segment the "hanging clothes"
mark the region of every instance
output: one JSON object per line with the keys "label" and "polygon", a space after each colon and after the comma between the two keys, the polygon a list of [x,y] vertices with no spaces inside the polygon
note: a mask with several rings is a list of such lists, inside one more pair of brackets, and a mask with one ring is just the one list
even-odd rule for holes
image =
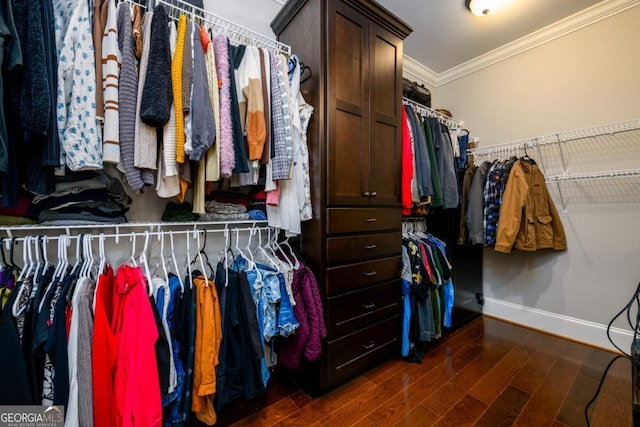
{"label": "hanging clothes", "polygon": [[119,268],[115,278],[115,295],[113,303],[114,312],[112,326],[117,342],[116,364],[113,376],[116,416],[116,425],[135,426],[143,425],[156,426],[162,424],[162,413],[160,389],[155,352],[155,343],[158,338],[158,332],[146,291],[145,279],[139,267],[124,265]]}
{"label": "hanging clothes", "polygon": [[118,23],[117,0],[106,0],[107,6],[107,14],[104,31],[102,35],[102,45],[101,72],[104,77],[102,81],[102,88],[104,104],[103,108],[104,112],[103,131],[103,162],[119,164],[120,160],[119,114],[118,96],[121,59],[121,52],[118,45]]}
{"label": "hanging clothes", "polygon": [[509,253],[513,248],[526,251],[533,251],[541,249],[566,250],[566,235],[556,208],[549,194],[544,181],[544,176],[536,163],[532,164],[520,158],[512,167],[502,200],[500,211],[500,220],[498,224],[495,250],[500,252]]}
{"label": "hanging clothes", "polygon": [[470,165],[465,171],[463,178],[463,183],[461,193],[461,205],[460,218],[459,233],[457,241],[458,244],[463,246],[468,244],[469,240],[469,232],[466,217],[469,206],[469,201],[471,188],[474,176],[478,167],[474,165]]}
{"label": "hanging clothes", "polygon": [[459,202],[459,195],[457,179],[455,171],[453,149],[448,128],[440,123],[437,118],[429,118],[429,126],[432,131],[434,141],[435,151],[440,177],[440,181],[443,193],[443,208],[454,208],[458,206]]}
{"label": "hanging clothes", "polygon": [[[91,20],[88,2],[79,0],[72,1],[62,0],[53,0],[54,9],[56,40],[58,55],[58,83],[57,112],[59,136],[61,147],[61,162],[71,170],[102,169],[102,135],[96,119],[95,95],[96,87],[94,49],[92,41],[92,33]],[[129,6],[125,5],[127,12]]]}
{"label": "hanging clothes", "polygon": [[484,228],[483,230],[484,221],[483,217],[484,213],[484,191],[487,174],[492,164],[491,162],[487,161],[481,164],[477,169],[474,175],[469,194],[468,206],[465,218],[469,235],[469,239],[472,244],[484,244]]}
{"label": "hanging clothes", "polygon": [[279,364],[290,369],[296,369],[300,367],[303,359],[312,362],[318,359],[322,350],[321,340],[327,337],[322,305],[315,277],[306,265],[302,265],[294,271],[294,276],[292,284],[293,297],[296,303],[293,309],[299,324],[296,334],[281,340],[279,344],[278,359]]}
{"label": "hanging clothes", "polygon": [[402,215],[411,215],[412,200],[411,193],[411,184],[414,173],[413,164],[413,155],[407,115],[406,108],[402,108],[402,113],[402,190],[402,194],[401,198],[402,202]]}
{"label": "hanging clothes", "polygon": [[196,350],[194,356],[194,374],[192,410],[199,420],[208,425],[214,425],[217,419],[214,406],[214,396],[216,392],[216,368],[219,362],[218,354],[222,338],[222,326],[220,310],[216,288],[213,282],[196,273],[193,282],[197,290],[196,325]]}
{"label": "hanging clothes", "polygon": [[405,232],[403,234],[403,250],[402,254],[403,268],[402,272],[403,286],[403,310],[401,334],[401,355],[410,361],[419,363],[423,355],[421,344],[441,337],[444,329],[451,326],[451,317],[454,299],[454,289],[452,279],[452,268],[446,256],[446,247],[444,243],[430,234],[419,232]]}
{"label": "hanging clothes", "polygon": [[220,345],[219,364],[216,374],[217,378],[216,410],[219,410],[232,401],[240,398],[251,399],[264,392],[264,386],[261,379],[260,370],[260,361],[263,356],[263,350],[258,332],[256,312],[251,296],[246,273],[227,270],[229,281],[224,288],[226,294],[224,298],[223,329],[222,341]]}
{"label": "hanging clothes", "polygon": [[19,336],[12,313],[12,309],[15,301],[19,293],[15,291],[10,293],[9,297],[0,314],[0,340],[3,350],[0,354],[0,358],[4,371],[0,378],[0,403],[7,405],[29,405],[34,403],[29,386],[27,370],[21,349]]}
{"label": "hanging clothes", "polygon": [[113,378],[111,374],[115,368],[116,358],[116,347],[117,339],[112,328],[113,303],[115,295],[115,278],[112,267],[107,265],[105,271],[98,278],[95,297],[94,325],[92,347],[92,379],[93,385],[94,423],[95,427],[116,427],[115,399]]}
{"label": "hanging clothes", "polygon": [[[431,207],[442,207],[444,203],[444,199],[442,186],[442,182],[440,177],[441,173],[438,167],[431,167],[431,180],[433,188],[433,195],[431,203]],[[426,118],[422,118],[424,130],[426,136],[427,148],[429,159],[431,165],[438,165],[435,148],[433,134],[429,122]]]}

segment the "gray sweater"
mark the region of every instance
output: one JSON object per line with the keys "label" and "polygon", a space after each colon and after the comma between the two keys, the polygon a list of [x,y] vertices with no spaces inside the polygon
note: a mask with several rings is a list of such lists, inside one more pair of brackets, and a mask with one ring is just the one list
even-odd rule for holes
{"label": "gray sweater", "polygon": [[193,95],[192,104],[197,107],[191,112],[192,116],[192,152],[190,155],[190,160],[199,161],[214,141],[216,136],[216,129],[214,116],[209,95],[209,87],[203,47],[200,38],[200,31],[196,28],[193,39],[193,48],[194,52],[193,59]]}
{"label": "gray sweater", "polygon": [[134,166],[135,146],[135,131],[138,85],[138,74],[134,49],[132,30],[130,6],[127,2],[119,3],[117,24],[118,28],[118,45],[122,55],[118,94],[119,104],[119,131],[121,158],[121,163],[124,170],[127,183],[133,191],[139,191],[145,186],[141,176],[141,171]]}

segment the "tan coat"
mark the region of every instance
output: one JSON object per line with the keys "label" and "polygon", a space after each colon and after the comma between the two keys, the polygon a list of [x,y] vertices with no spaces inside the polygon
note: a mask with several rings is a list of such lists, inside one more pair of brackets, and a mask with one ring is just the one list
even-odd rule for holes
{"label": "tan coat", "polygon": [[566,250],[566,238],[560,218],[546,187],[543,175],[538,166],[519,160],[513,165],[503,196],[500,212],[495,250],[500,252],[509,253],[514,247],[519,250],[530,251],[541,249]]}

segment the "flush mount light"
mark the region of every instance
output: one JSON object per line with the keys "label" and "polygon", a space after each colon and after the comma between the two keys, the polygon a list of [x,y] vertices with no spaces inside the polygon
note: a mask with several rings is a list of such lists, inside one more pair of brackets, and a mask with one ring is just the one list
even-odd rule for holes
{"label": "flush mount light", "polygon": [[502,0],[466,0],[466,5],[469,10],[474,14],[480,16],[485,16],[494,13],[498,8]]}

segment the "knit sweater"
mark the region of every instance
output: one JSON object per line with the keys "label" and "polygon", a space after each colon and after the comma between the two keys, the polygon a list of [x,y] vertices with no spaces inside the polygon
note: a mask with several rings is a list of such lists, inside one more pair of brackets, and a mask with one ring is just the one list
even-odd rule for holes
{"label": "knit sweater", "polygon": [[115,163],[120,163],[119,130],[119,116],[118,93],[121,58],[120,50],[118,46],[117,19],[117,4],[116,0],[108,0],[108,7],[106,23],[102,39],[102,74],[103,76],[102,85],[104,104],[104,118],[103,141],[104,162]]}
{"label": "knit sweater", "polygon": [[219,143],[220,145],[220,173],[221,177],[226,178],[230,177],[235,166],[235,157],[233,143],[233,131],[231,113],[231,102],[229,70],[230,66],[228,52],[228,38],[223,34],[219,33],[214,38],[213,44],[215,57],[215,63],[219,82],[220,94],[220,124],[221,130]]}
{"label": "knit sweater", "polygon": [[16,30],[19,38],[23,64],[21,86],[17,88],[7,88],[9,93],[18,98],[12,100],[13,104],[19,108],[21,125],[24,132],[24,141],[31,147],[39,147],[42,141],[41,137],[47,133],[50,103],[50,94],[48,87],[46,60],[44,45],[44,37],[42,25],[42,14],[38,0],[32,3],[25,0],[12,0],[10,10],[13,15]]}
{"label": "knit sweater", "polygon": [[171,59],[169,20],[164,6],[160,5],[155,7],[153,12],[147,68],[141,100],[140,116],[143,123],[156,128],[161,128],[168,122],[169,118],[172,100]]}
{"label": "knit sweater", "polygon": [[[176,116],[175,103],[172,102],[170,106],[170,114],[168,123],[163,129],[163,142],[164,172],[164,176],[178,176],[178,169],[176,161]],[[170,26],[170,34],[169,39],[171,56],[173,60],[175,54],[177,45],[177,31],[175,23],[171,21]],[[172,80],[172,87],[175,82],[176,81]],[[172,100],[173,98],[173,91],[172,93]]]}
{"label": "knit sweater", "polygon": [[187,27],[187,23],[186,16],[181,15],[178,22],[177,34],[176,50],[173,57],[171,70],[172,80],[173,97],[175,112],[176,138],[176,159],[177,163],[184,163],[185,159],[184,146],[185,141],[184,130],[184,126],[182,74],[184,54],[185,38]]}
{"label": "knit sweater", "polygon": [[220,115],[220,100],[218,84],[218,78],[216,69],[213,45],[206,27],[201,25],[200,30],[200,34],[203,47],[205,54],[205,63],[209,87],[209,93],[211,105],[212,105],[216,131],[216,135],[214,143],[207,152],[206,161],[206,169],[205,180],[211,182],[220,180],[220,140],[221,136]]}
{"label": "knit sweater", "polygon": [[132,33],[130,6],[126,3],[120,3],[118,7],[118,44],[122,55],[121,72],[119,82],[119,130],[121,157],[120,165],[124,170],[126,180],[131,189],[135,191],[141,190],[144,186],[140,170],[134,166],[135,136],[138,78]]}
{"label": "knit sweater", "polygon": [[148,73],[148,69],[151,33],[151,24],[154,18],[154,12],[152,11],[146,13],[142,34],[143,48],[140,63],[137,100],[136,111],[134,154],[134,166],[141,169],[156,169],[157,163],[157,146],[156,129],[142,121],[140,113],[143,91]]}

